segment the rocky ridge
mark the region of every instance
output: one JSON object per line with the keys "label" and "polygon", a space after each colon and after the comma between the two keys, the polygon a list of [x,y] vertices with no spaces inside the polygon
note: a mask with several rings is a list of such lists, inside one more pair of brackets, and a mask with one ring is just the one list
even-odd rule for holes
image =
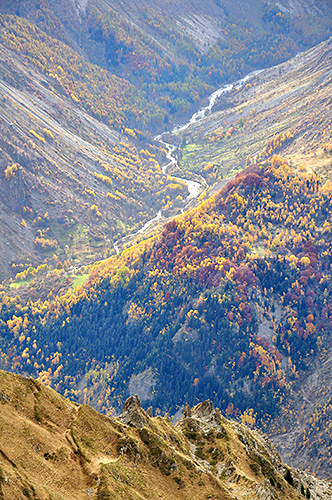
{"label": "rocky ridge", "polygon": [[0,371],[0,497],[5,500],[24,497],[42,500],[59,497],[66,499],[157,499],[200,499],[205,498],[228,500],[242,499],[261,500],[298,500],[309,497],[315,500],[328,500],[332,493],[332,485],[286,466],[265,436],[241,424],[228,420],[208,400],[192,408],[187,405],[180,421],[174,427],[168,417],[155,416],[142,410],[138,396],[132,396],[125,402],[122,414],[117,418],[107,418],[86,405],[75,405],[38,381]]}

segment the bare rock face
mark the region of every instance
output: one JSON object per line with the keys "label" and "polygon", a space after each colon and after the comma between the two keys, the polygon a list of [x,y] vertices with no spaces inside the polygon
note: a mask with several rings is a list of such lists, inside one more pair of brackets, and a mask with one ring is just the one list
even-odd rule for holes
{"label": "bare rock face", "polygon": [[207,424],[214,427],[218,427],[222,425],[223,418],[219,409],[215,409],[213,403],[209,400],[207,400],[193,407],[191,414],[192,417],[202,421]]}
{"label": "bare rock face", "polygon": [[183,412],[183,416],[184,418],[188,418],[189,416],[189,419],[192,415],[191,408],[187,402],[185,408]]}
{"label": "bare rock face", "polygon": [[7,208],[14,212],[18,212],[24,206],[28,206],[29,204],[28,188],[25,181],[25,176],[24,176],[22,167],[19,164],[16,174],[11,179],[7,180],[0,184],[0,198]]}
{"label": "bare rock face", "polygon": [[199,419],[203,419],[203,420],[207,418],[212,414],[214,410],[214,406],[212,402],[210,400],[206,400],[192,408],[192,416]]}
{"label": "bare rock face", "polygon": [[121,422],[129,426],[137,428],[142,428],[147,425],[147,421],[148,417],[145,411],[141,407],[140,401],[137,395],[129,397],[126,401],[123,406],[122,414],[118,417]]}

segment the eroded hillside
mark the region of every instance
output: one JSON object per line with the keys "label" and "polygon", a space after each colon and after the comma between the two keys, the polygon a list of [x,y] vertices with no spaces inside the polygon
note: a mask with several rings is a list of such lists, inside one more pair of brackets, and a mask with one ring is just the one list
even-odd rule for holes
{"label": "eroded hillside", "polygon": [[246,83],[221,96],[210,114],[185,130],[177,133],[172,137],[180,146],[179,152],[181,169],[185,171],[200,173],[214,190],[218,187],[224,178],[229,178],[255,159],[263,159],[275,153],[282,155],[296,167],[303,165],[313,170],[325,179],[330,179],[332,160],[331,152],[332,144],[331,120],[332,116],[331,95],[331,75],[332,41],[330,40],[288,61],[254,76]]}
{"label": "eroded hillside", "polygon": [[[16,47],[27,39],[30,27],[21,26],[20,34],[16,31],[16,39],[2,45],[0,51],[1,133],[0,202],[1,208],[0,277],[14,275],[30,266],[47,262],[50,267],[55,267],[58,262],[84,263],[105,257],[113,252],[113,243],[122,235],[137,229],[158,210],[178,197],[177,204],[187,197],[187,189],[182,183],[163,174],[158,162],[163,154],[150,136],[123,125],[121,130],[115,130],[113,125],[97,119],[98,111],[85,109],[89,96],[82,97],[67,90],[67,79],[61,80],[61,75],[71,75],[68,60],[62,69],[59,56],[52,64],[55,72],[46,74],[30,67],[11,46]],[[126,93],[108,99],[105,92],[102,100],[104,112],[115,119],[124,120],[125,108],[116,111],[126,97]],[[40,34],[44,40],[44,54],[41,50],[37,56],[44,60],[51,55],[46,47],[52,40]],[[97,82],[91,66],[86,65],[95,86]],[[106,79],[105,86],[113,86],[112,81]],[[2,26],[2,30],[10,29],[8,23]],[[145,104],[136,102],[136,108]],[[70,57],[76,55],[68,49]],[[67,50],[64,45],[58,44],[63,50]]]}

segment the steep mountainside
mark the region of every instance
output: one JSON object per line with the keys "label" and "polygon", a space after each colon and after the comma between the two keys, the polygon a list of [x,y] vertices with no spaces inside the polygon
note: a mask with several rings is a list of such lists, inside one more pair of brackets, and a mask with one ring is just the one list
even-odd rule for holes
{"label": "steep mountainside", "polygon": [[204,176],[208,184],[215,190],[223,179],[233,175],[255,159],[269,157],[274,153],[281,154],[295,166],[304,165],[311,168],[325,179],[331,176],[332,121],[332,38],[314,48],[282,64],[264,71],[251,78],[246,84],[233,88],[231,92],[221,95],[210,114],[183,130],[175,133],[169,140],[178,143],[181,171],[198,173]]}
{"label": "steep mountainside", "polygon": [[[251,69],[269,66],[288,59],[300,50],[305,50],[332,35],[330,22],[331,10],[330,2],[320,2],[319,7],[313,5],[310,0],[294,2],[283,1],[276,4],[259,0],[240,2],[221,1],[169,2],[153,2],[142,0],[133,4],[127,1],[95,0],[79,2],[44,0],[37,2],[18,0],[14,2],[2,2],[1,12],[15,14],[28,19],[49,35],[65,43],[88,61],[104,68],[110,73],[128,80],[149,97],[156,107],[154,112],[140,107],[146,123],[152,127],[166,125],[177,114],[186,113],[198,105],[201,98],[207,95],[208,90],[225,81],[233,81]],[[24,50],[29,49],[26,43]]]}
{"label": "steep mountainside", "polygon": [[117,419],[105,417],[86,405],[78,406],[65,399],[39,382],[0,371],[0,497],[5,500],[23,498],[45,500],[56,498],[69,499],[165,499],[200,499],[204,498],[230,500],[249,498],[253,500],[260,499],[298,500],[308,498],[315,500],[328,500],[332,493],[332,485],[284,465],[266,437],[241,424],[226,420],[208,400],[193,408],[187,407],[185,415],[174,428],[167,417],[153,417],[142,409],[136,396],[125,402],[122,415]]}
{"label": "steep mountainside", "polygon": [[[61,391],[106,412],[119,407],[128,395],[138,393],[145,404],[174,413],[187,401],[192,405],[207,396],[228,415],[237,415],[251,407],[258,422],[276,437],[293,431],[295,464],[302,446],[310,456],[307,466],[312,470],[328,476],[331,471],[329,417],[332,397],[329,384],[315,383],[316,398],[308,405],[309,394],[305,379],[323,362],[326,375],[330,380],[328,359],[331,348],[331,225],[331,188],[310,171],[295,172],[282,158],[274,156],[269,160],[252,166],[227,184],[222,191],[196,209],[168,223],[160,236],[146,241],[85,271],[89,276],[77,278],[81,286],[67,290],[74,283],[59,270],[34,276],[21,275],[29,284],[17,283],[16,288],[3,287],[1,310],[1,362],[3,367],[30,374]],[[320,460],[315,460],[315,447],[320,449]]]}
{"label": "steep mountainside", "polygon": [[[2,0],[2,12],[30,18],[44,29],[57,33],[66,42],[83,48],[90,57],[104,55],[104,64],[107,60],[107,46],[105,52],[97,43],[101,41],[92,36],[88,39],[83,37],[90,28],[91,13],[98,11],[104,16],[111,11],[115,17],[127,19],[144,34],[150,38],[173,60],[178,60],[180,53],[177,45],[183,37],[201,53],[207,52],[210,47],[218,43],[220,38],[227,40],[233,35],[227,31],[232,27],[246,27],[248,31],[255,30],[258,34],[271,33],[281,35],[307,47],[315,44],[328,36],[330,26],[326,18],[331,12],[331,6],[329,0],[324,0],[318,3],[311,0],[282,0],[277,3],[263,0],[244,0],[240,1],[220,0],[193,1],[179,0],[162,1],[140,0],[133,3],[128,0],[73,0],[69,2],[62,0],[44,0],[37,2],[29,0]],[[171,34],[180,38],[177,42],[171,38]],[[189,51],[187,56],[194,53]]]}
{"label": "steep mountainside", "polygon": [[[91,84],[97,86],[90,96],[85,94],[74,78],[71,93],[62,94],[69,84],[65,76],[70,76],[73,64],[71,57],[79,67],[83,60],[64,45],[57,44],[64,53],[53,61],[53,73],[45,75],[27,64],[11,47],[17,47],[16,42],[7,40],[0,48],[0,86],[1,98],[0,117],[1,121],[0,180],[1,233],[0,250],[1,254],[0,277],[46,262],[52,267],[66,260],[73,264],[87,262],[104,257],[112,252],[112,243],[125,233],[136,230],[160,208],[180,196],[186,199],[187,189],[183,184],[163,174],[156,158],[161,158],[160,150],[152,138],[125,126],[116,131],[107,117],[124,122],[127,112],[133,114],[134,108],[148,108],[148,102],[136,95],[132,108],[127,110],[135,92],[131,86],[116,78],[115,83],[124,86],[116,95],[109,96],[109,87],[114,85],[114,81],[106,72],[100,73],[98,82],[95,69],[87,63],[85,70],[90,73]],[[38,56],[41,60],[51,56],[48,45],[58,43],[40,33],[45,45],[37,44]],[[31,25],[17,26],[16,39],[22,44],[28,43]],[[91,105],[97,105],[97,90],[104,93],[102,112],[108,123],[97,120],[98,113]],[[4,21],[3,30],[10,29],[10,23]],[[179,198],[175,203],[181,205]]]}
{"label": "steep mountainside", "polygon": [[[326,38],[331,34],[329,1],[314,7],[310,1],[273,3],[216,1],[174,2],[119,2],[96,0],[90,1],[22,0],[4,1],[0,5],[1,164],[0,169],[0,253],[1,257],[0,278],[12,276],[25,269],[42,265],[66,267],[106,257],[119,237],[136,231],[160,209],[167,207],[169,213],[183,207],[188,192],[182,183],[163,174],[159,165],[163,160],[163,151],[152,140],[151,134],[169,129],[175,120],[182,120],[198,107],[202,98],[223,82],[234,80],[252,69],[276,64]],[[184,165],[188,164],[184,150]],[[218,175],[212,171],[214,181]]]}

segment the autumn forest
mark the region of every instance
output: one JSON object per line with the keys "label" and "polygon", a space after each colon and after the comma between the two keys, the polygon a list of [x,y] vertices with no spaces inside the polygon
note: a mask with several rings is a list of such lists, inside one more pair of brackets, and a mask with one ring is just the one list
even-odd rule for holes
{"label": "autumn forest", "polygon": [[[332,145],[330,69],[332,40],[331,11],[324,1],[320,10],[310,10],[305,0],[299,13],[273,2],[257,2],[257,19],[249,21],[232,2],[180,2],[176,15],[170,2],[147,7],[137,1],[130,12],[126,2],[78,2],[81,8],[46,0],[31,4],[20,0],[16,8],[6,1],[0,11],[0,368],[38,380],[75,402],[89,405],[109,417],[120,413],[126,397],[139,394],[143,408],[179,419],[187,402],[191,407],[208,398],[224,415],[266,432],[289,462],[324,477],[332,476],[332,393],[329,386],[332,327],[332,193],[331,172]],[[221,86],[238,80],[254,70],[258,72],[242,85],[230,87],[199,120],[188,122],[192,113],[207,103],[208,96]],[[197,194],[190,196],[189,182],[197,183]]]}

